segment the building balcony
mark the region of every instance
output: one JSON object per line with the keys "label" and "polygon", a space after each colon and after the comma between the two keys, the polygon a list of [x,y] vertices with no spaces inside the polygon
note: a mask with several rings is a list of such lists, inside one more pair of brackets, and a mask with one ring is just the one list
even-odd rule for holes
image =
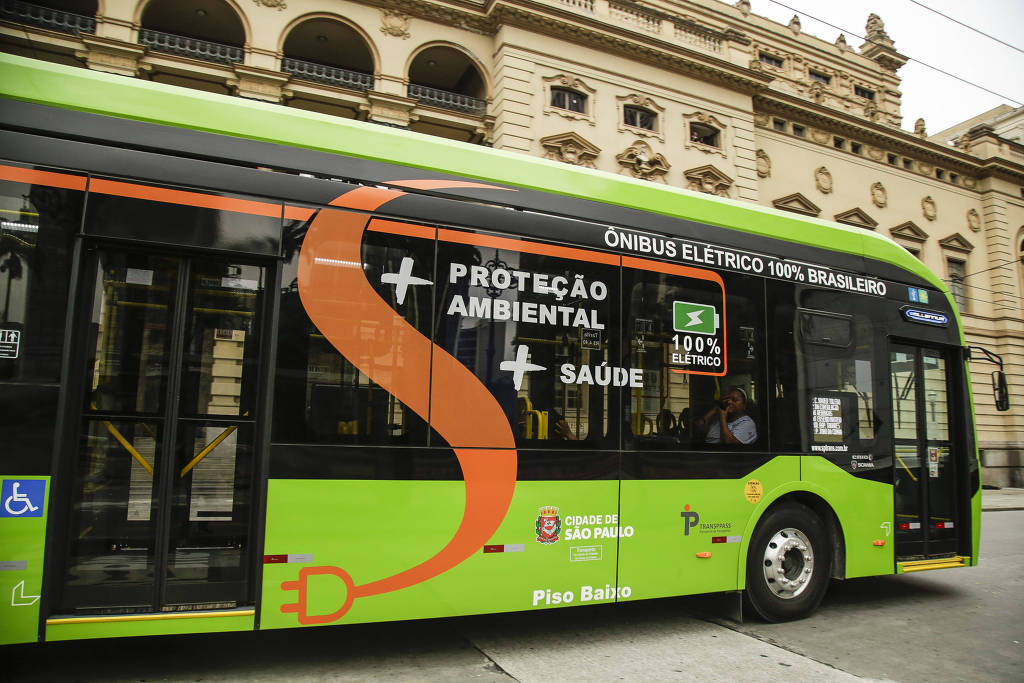
{"label": "building balcony", "polygon": [[486,101],[482,99],[444,90],[410,83],[408,87],[408,96],[422,104],[452,111],[478,116],[483,116],[486,112]]}
{"label": "building balcony", "polygon": [[150,29],[140,29],[139,43],[145,46],[152,51],[187,57],[199,60],[224,64],[239,63],[243,61],[243,49],[240,47],[167,33]]}
{"label": "building balcony", "polygon": [[61,33],[78,34],[84,33],[91,34],[95,33],[96,23],[95,18],[60,10],[53,9],[17,0],[1,0],[0,5],[0,20],[47,29]]}
{"label": "building balcony", "polygon": [[372,74],[285,57],[282,61],[282,71],[289,73],[297,79],[331,85],[352,90],[363,91],[369,90],[373,87],[374,79]]}

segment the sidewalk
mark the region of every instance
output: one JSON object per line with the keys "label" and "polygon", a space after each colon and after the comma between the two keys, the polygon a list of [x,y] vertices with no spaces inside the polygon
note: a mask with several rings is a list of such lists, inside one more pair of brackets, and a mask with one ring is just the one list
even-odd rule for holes
{"label": "sidewalk", "polygon": [[1003,489],[982,490],[982,507],[983,511],[1007,510],[1024,510],[1024,488],[1001,488]]}

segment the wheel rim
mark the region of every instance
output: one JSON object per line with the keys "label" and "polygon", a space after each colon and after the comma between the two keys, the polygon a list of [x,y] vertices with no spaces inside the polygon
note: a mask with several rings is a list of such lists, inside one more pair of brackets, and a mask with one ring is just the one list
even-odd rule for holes
{"label": "wheel rim", "polygon": [[792,599],[802,594],[808,587],[813,574],[814,562],[811,542],[803,532],[794,528],[785,528],[776,532],[766,545],[763,560],[763,570],[766,583],[773,594],[782,599]]}

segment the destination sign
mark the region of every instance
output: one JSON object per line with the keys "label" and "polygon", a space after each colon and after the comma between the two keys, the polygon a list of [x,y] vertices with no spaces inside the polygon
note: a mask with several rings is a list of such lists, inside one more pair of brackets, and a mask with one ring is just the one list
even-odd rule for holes
{"label": "destination sign", "polygon": [[661,257],[699,267],[709,267],[748,274],[753,274],[832,289],[878,296],[884,296],[888,293],[886,283],[878,279],[835,270],[826,266],[682,239],[652,235],[609,227],[604,234],[604,244],[611,248],[643,255]]}

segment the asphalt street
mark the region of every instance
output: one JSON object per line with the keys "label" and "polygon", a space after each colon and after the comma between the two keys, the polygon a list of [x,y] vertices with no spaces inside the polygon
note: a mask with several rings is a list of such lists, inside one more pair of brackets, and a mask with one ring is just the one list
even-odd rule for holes
{"label": "asphalt street", "polygon": [[775,681],[779,680],[1020,681],[1024,670],[1024,575],[1024,511],[1011,506],[983,513],[982,563],[978,567],[834,582],[820,610],[807,620],[771,625],[750,618],[741,624],[727,619],[721,597],[690,597],[568,609],[411,622],[248,633],[37,644],[0,648],[3,679],[21,681],[539,681]]}

